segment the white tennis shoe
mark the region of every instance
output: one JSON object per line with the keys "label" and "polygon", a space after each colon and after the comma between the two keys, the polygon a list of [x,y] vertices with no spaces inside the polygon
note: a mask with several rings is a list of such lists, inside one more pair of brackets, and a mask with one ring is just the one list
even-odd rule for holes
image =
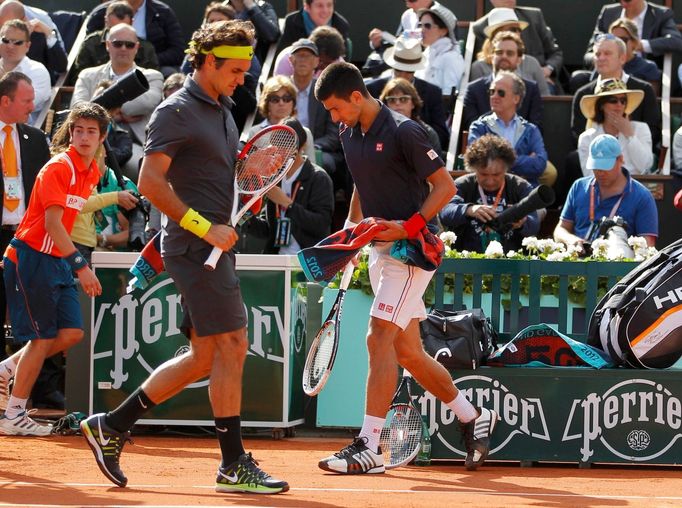
{"label": "white tennis shoe", "polygon": [[320,468],[326,471],[343,474],[370,474],[385,473],[385,468],[381,447],[376,454],[367,447],[367,438],[363,437],[356,437],[352,443],[333,455],[322,460],[317,464]]}
{"label": "white tennis shoe", "polygon": [[0,434],[9,435],[32,436],[49,436],[52,432],[53,426],[50,424],[41,424],[32,419],[27,411],[24,411],[16,417],[12,419],[8,418],[4,415],[0,418]]}

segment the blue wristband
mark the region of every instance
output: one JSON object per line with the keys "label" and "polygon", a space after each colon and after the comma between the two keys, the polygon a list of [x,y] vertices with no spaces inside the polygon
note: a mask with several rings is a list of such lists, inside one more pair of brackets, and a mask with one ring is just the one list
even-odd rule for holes
{"label": "blue wristband", "polygon": [[77,250],[72,253],[68,255],[63,258],[68,262],[74,272],[76,272],[84,268],[88,267],[88,263],[78,250]]}

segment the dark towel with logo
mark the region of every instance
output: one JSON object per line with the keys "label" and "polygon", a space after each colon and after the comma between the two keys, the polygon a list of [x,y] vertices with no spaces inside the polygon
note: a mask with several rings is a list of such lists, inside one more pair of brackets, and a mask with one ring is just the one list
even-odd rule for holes
{"label": "dark towel with logo", "polygon": [[144,247],[135,263],[129,270],[133,277],[130,281],[127,287],[128,294],[136,288],[145,289],[155,277],[165,270],[161,254],[161,231],[159,231]]}
{"label": "dark towel with logo", "polygon": [[[361,248],[373,241],[377,234],[385,229],[372,218],[366,218],[356,226],[336,232],[322,240],[315,246],[303,249],[297,255],[302,268],[308,280],[322,284],[327,285],[335,276],[357,253]],[[413,265],[428,271],[433,271],[440,265],[444,252],[444,245],[439,238],[425,227],[416,239],[394,241],[390,255],[405,263]]]}

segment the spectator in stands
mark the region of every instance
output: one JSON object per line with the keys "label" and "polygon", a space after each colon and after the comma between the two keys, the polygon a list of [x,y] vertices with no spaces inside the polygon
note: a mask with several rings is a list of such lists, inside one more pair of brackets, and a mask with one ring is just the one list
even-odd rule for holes
{"label": "spectator in stands", "polygon": [[441,158],[445,158],[443,152],[438,136],[434,129],[426,123],[420,117],[420,113],[423,103],[415,87],[408,81],[402,78],[395,78],[387,82],[380,96],[380,100],[390,109],[418,123],[426,130],[429,142]]}
{"label": "spectator in stands", "polygon": [[[310,36],[310,40],[317,46],[318,50],[319,64],[315,72],[315,78],[330,64],[339,61],[344,61],[345,51],[345,42],[339,31],[330,26],[324,25],[314,29]],[[289,57],[291,50],[291,46],[282,50],[277,57],[274,68],[274,75],[279,75],[290,76],[294,73]]]}
{"label": "spectator in stands", "polygon": [[[490,99],[489,90],[494,77],[500,71],[516,72],[521,62],[524,50],[518,44],[518,39],[505,39],[504,43],[500,41],[495,49],[500,49],[504,46],[505,52],[493,56],[493,74],[478,79],[469,83],[465,91],[462,124],[463,129],[467,129],[473,121],[481,116],[490,112]],[[533,81],[523,79],[525,87],[525,94],[522,102],[517,112],[520,117],[542,129],[543,104],[537,84]],[[516,52],[513,52],[514,46],[516,46]]]}
{"label": "spectator in stands", "polygon": [[620,80],[609,79],[601,82],[597,87],[594,95],[586,95],[582,97],[580,104],[581,113],[589,120],[588,127],[579,137],[578,150],[583,176],[589,176],[593,172],[587,168],[589,147],[593,139],[602,134],[609,134],[617,138],[620,143],[625,167],[633,174],[645,174],[649,172],[653,163],[652,142],[651,133],[646,123],[630,120],[629,115],[642,101],[644,94],[641,90],[628,90]]}
{"label": "spectator in stands", "polygon": [[172,74],[166,78],[163,84],[162,90],[163,96],[163,100],[167,98],[176,91],[182,88],[186,78],[185,74],[179,72]]}
{"label": "spectator in stands", "polygon": [[[129,239],[130,233],[128,220],[125,214],[120,211],[118,204],[114,204],[101,209],[101,213],[96,215],[95,223],[97,236],[97,246],[96,250],[130,250],[129,245]],[[116,175],[111,168],[107,167],[98,185],[99,191],[103,194],[110,192],[128,191],[134,195],[139,195],[138,188],[131,180],[124,176],[122,184],[117,180]],[[146,236],[151,239],[153,234]]]}
{"label": "spectator in stands", "polygon": [[31,59],[27,56],[31,44],[29,30],[25,22],[17,19],[13,19],[5,22],[0,29],[0,76],[12,71],[21,72],[30,78],[35,95],[33,103],[35,107],[30,119],[34,119],[47,104],[51,95],[50,75],[44,65]]}
{"label": "spectator in stands", "polygon": [[592,37],[589,42],[587,51],[584,56],[584,63],[587,68],[592,67],[595,55],[595,45],[599,36],[607,32],[611,24],[619,18],[626,18],[636,23],[640,37],[636,51],[644,57],[657,60],[658,66],[662,67],[662,55],[668,52],[682,53],[682,36],[677,28],[673,11],[669,8],[651,3],[644,0],[620,0],[619,2],[603,6],[596,22]]}
{"label": "spectator in stands", "polygon": [[293,44],[290,59],[294,70],[292,80],[298,91],[296,98],[298,120],[306,127],[310,129],[313,135],[315,148],[322,152],[321,164],[330,175],[335,173],[337,169],[343,167],[343,155],[341,151],[338,129],[338,125],[333,122],[329,113],[315,97],[313,92],[315,85],[314,73],[319,64],[318,50],[316,45],[308,39],[300,39]]}
{"label": "spectator in stands", "polygon": [[259,61],[264,62],[270,45],[278,42],[281,34],[279,26],[279,22],[277,14],[274,8],[269,2],[261,0],[227,0],[222,3],[228,5],[234,9],[236,19],[249,21],[255,26],[257,43],[255,51]]}
{"label": "spectator in stands", "polygon": [[294,129],[298,136],[298,150],[294,162],[279,186],[275,186],[267,194],[268,200],[263,218],[253,218],[247,224],[248,234],[268,238],[264,253],[296,255],[300,249],[312,246],[330,234],[334,207],[334,194],[332,180],[326,172],[305,156],[305,132],[300,122],[294,117],[285,120],[281,123]]}
{"label": "spectator in stands", "polygon": [[504,230],[497,231],[485,225],[506,208],[519,202],[532,191],[532,186],[521,177],[508,173],[511,167],[515,164],[516,156],[512,145],[505,139],[495,135],[488,134],[481,137],[469,145],[464,156],[466,168],[473,172],[455,179],[457,193],[441,211],[439,215],[441,222],[446,228],[455,232],[458,237],[453,248],[484,253],[490,241],[496,240],[501,243],[505,251],[521,249],[523,238],[538,234],[540,223],[537,211],[533,212]]}
{"label": "spectator in stands", "polygon": [[59,44],[66,50],[65,44],[59,29],[47,11],[36,7],[23,4],[25,15],[25,20],[30,26],[37,25],[37,22],[41,22],[49,29],[49,33],[44,32],[48,38],[52,35],[56,37]]}
{"label": "spectator in stands", "polygon": [[[392,70],[392,78],[403,78],[414,86],[423,102],[423,106],[420,113],[421,119],[433,128],[438,135],[441,147],[447,150],[449,137],[449,131],[446,121],[446,113],[443,102],[441,88],[415,76],[415,72],[425,67],[425,59],[419,39],[402,37],[401,35],[396,41],[395,45],[384,52],[383,57],[386,63]],[[390,77],[381,77],[367,83],[367,88],[372,97],[379,98]]]}
{"label": "spectator in stands", "polygon": [[[133,154],[133,139],[130,133],[119,125],[112,116],[107,133],[107,143],[110,150],[109,155],[115,158],[119,168],[124,166],[131,158]],[[97,85],[97,87],[93,93],[93,97],[97,97],[113,84],[113,80],[104,80]],[[111,115],[117,113],[117,111],[106,111]],[[98,165],[102,169],[104,166]]]}
{"label": "spectator in stands", "polygon": [[137,69],[143,73],[149,83],[149,90],[133,100],[126,102],[114,116],[115,121],[130,132],[133,137],[133,156],[124,169],[128,176],[135,180],[137,175],[139,158],[142,154],[142,147],[145,141],[145,130],[153,111],[162,99],[163,76],[158,70],[139,68],[134,61],[139,44],[136,32],[132,26],[125,24],[117,24],[109,30],[107,41],[107,50],[110,56],[110,62],[96,67],[83,70],[77,80],[71,102],[71,107],[82,102],[87,102],[93,98],[98,84],[105,80],[111,80],[115,82]]}
{"label": "spectator in stands", "polygon": [[516,160],[510,169],[511,173],[515,174],[524,178],[534,187],[538,185],[540,176],[547,170],[548,174],[545,178],[551,178],[552,169],[547,167],[547,154],[541,134],[538,127],[517,115],[517,109],[522,102],[525,91],[524,81],[514,73],[507,71],[499,71],[493,80],[489,89],[491,113],[481,117],[472,123],[469,130],[468,140],[469,144],[487,134],[494,134],[504,138],[513,146],[516,156]]}
{"label": "spectator in stands", "polygon": [[[490,0],[494,8],[512,8],[520,24],[527,23],[527,28],[520,33],[526,49],[526,54],[535,57],[542,67],[545,77],[558,84],[558,77],[563,65],[563,53],[558,45],[550,28],[546,23],[541,10],[533,7],[518,7],[515,0]],[[492,12],[481,18],[474,23],[473,28],[476,38],[475,53],[479,51],[483,44],[486,37],[485,29],[497,24],[489,20]]]}
{"label": "spectator in stands", "polygon": [[348,44],[350,40],[349,38],[350,26],[347,20],[339,13],[335,11],[335,0],[304,0],[303,8],[298,11],[288,14],[285,19],[283,32],[278,44],[277,51],[278,53],[301,38],[308,38],[314,29],[319,26],[329,25],[335,28],[339,31],[346,42],[346,55],[350,55]]}
{"label": "spectator in stands", "polygon": [[[69,82],[74,84],[81,70],[104,64],[110,60],[106,45],[107,36],[110,29],[121,22],[132,26],[133,10],[126,0],[108,2],[105,14],[105,28],[88,35],[83,42],[69,74]],[[142,68],[159,69],[159,63],[154,46],[147,40],[141,39],[135,59],[135,63]]]}
{"label": "spectator in stands", "polygon": [[[166,4],[158,0],[127,0],[135,13],[132,25],[135,29],[138,37],[150,41],[155,48],[161,71],[165,76],[178,71],[183,59],[186,46],[186,39],[183,35],[181,26],[173,10]],[[89,15],[87,27],[88,33],[103,29],[107,2],[94,8]],[[143,5],[144,9],[140,10]]]}
{"label": "spectator in stands", "polygon": [[655,149],[658,145],[661,137],[661,130],[660,109],[657,104],[656,97],[652,86],[648,83],[625,73],[623,67],[625,63],[627,49],[625,43],[619,38],[612,34],[603,34],[597,38],[594,46],[595,54],[595,67],[598,77],[578,90],[573,98],[571,128],[575,141],[585,129],[586,120],[580,110],[580,102],[583,96],[595,93],[595,89],[600,82],[609,78],[621,80],[631,90],[643,90],[644,98],[639,107],[632,112],[630,119],[644,122],[648,125],[652,135],[652,142]]}
{"label": "spectator in stands", "polygon": [[575,181],[571,187],[565,204],[562,210],[560,220],[554,231],[554,240],[562,242],[568,246],[581,246],[587,239],[588,233],[592,224],[597,223],[604,217],[621,216],[627,223],[627,232],[629,236],[635,235],[645,237],[649,246],[654,246],[658,233],[658,214],[655,202],[649,190],[636,180],[632,179],[629,172],[625,167],[620,144],[616,138],[608,134],[602,134],[594,139],[590,145],[588,159],[586,164],[588,169],[594,172],[593,176],[586,176]]}
{"label": "spectator in stands", "polygon": [[422,32],[422,43],[425,47],[426,67],[416,72],[416,76],[441,88],[443,95],[448,97],[457,92],[464,70],[464,61],[455,34],[457,19],[451,11],[441,5],[434,5],[430,9],[419,11],[419,27]]}
{"label": "spectator in stands", "polygon": [[[369,33],[369,40],[372,51],[363,68],[363,74],[376,78],[384,71],[388,69],[388,66],[383,58],[383,53],[395,43],[394,38],[386,35],[385,32],[378,28],[373,28]],[[405,4],[407,8],[402,14],[399,27],[395,33],[396,37],[421,39],[421,31],[418,26],[419,20],[418,14],[421,10],[428,9],[440,4],[433,0],[406,0]],[[389,39],[385,41],[385,37]]]}
{"label": "spectator in stands", "polygon": [[0,7],[0,27],[10,20],[18,20],[26,22],[28,27],[30,44],[27,55],[32,60],[41,63],[49,72],[51,84],[55,83],[58,75],[66,71],[67,67],[67,56],[63,47],[59,42],[57,31],[38,19],[28,21],[23,4],[15,0],[5,0]]}
{"label": "spectator in stands", "polygon": [[[3,205],[0,232],[0,250],[5,251],[25,213],[34,184],[39,171],[50,158],[49,146],[44,132],[27,124],[34,107],[34,91],[30,78],[21,72],[13,71],[0,76],[0,137],[3,163],[3,169],[0,173],[3,185]],[[8,382],[16,367],[14,360],[7,364],[9,371],[5,367],[5,361],[0,366],[0,411],[6,409],[9,392]],[[4,325],[6,321],[7,304],[4,284],[0,284],[0,324]],[[3,352],[5,348],[5,338],[3,333],[0,338]],[[51,393],[55,389],[45,390]],[[10,185],[14,179],[15,185]]]}
{"label": "spectator in stands", "polygon": [[[513,52],[520,52],[521,60],[516,70],[517,74],[524,79],[536,82],[541,96],[550,95],[549,84],[538,61],[532,56],[525,54],[525,46],[519,34],[523,26],[517,22],[516,26],[512,25],[512,30],[492,31],[486,31],[491,35],[486,40],[481,51],[477,56],[477,61],[473,63],[469,77],[471,81],[492,74],[493,60],[496,54],[502,56],[506,53],[513,57]],[[507,11],[515,18],[514,10],[508,9],[498,9],[503,11]],[[514,47],[506,48],[502,46],[512,46],[512,40]]]}
{"label": "spectator in stands", "polygon": [[[274,76],[266,81],[259,99],[258,109],[264,120],[250,129],[246,138],[251,138],[262,129],[272,125],[280,124],[285,119],[296,116],[296,100],[298,91],[289,78],[282,76]],[[306,127],[302,127],[306,136],[304,140],[305,155],[312,161],[316,161],[316,156],[312,132]]]}

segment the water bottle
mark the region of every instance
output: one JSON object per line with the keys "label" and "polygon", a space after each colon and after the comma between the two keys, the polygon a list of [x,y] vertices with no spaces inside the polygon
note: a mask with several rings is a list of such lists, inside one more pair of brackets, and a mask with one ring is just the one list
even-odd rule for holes
{"label": "water bottle", "polygon": [[430,466],[431,462],[431,443],[430,436],[428,428],[428,423],[425,416],[422,414],[422,419],[424,424],[422,430],[422,435],[420,445],[420,450],[415,460],[415,465],[420,466]]}

